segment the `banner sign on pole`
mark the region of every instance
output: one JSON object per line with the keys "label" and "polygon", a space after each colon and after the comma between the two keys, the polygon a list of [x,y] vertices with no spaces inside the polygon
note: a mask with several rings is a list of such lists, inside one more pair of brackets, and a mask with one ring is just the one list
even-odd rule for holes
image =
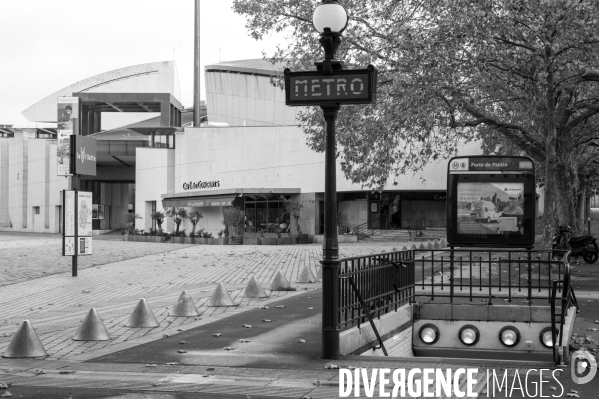
{"label": "banner sign on pole", "polygon": [[63,237],[64,244],[63,245],[63,256],[71,256],[75,255],[75,237]]}
{"label": "banner sign on pole", "polygon": [[71,190],[63,190],[62,194],[63,196],[62,200],[63,208],[62,216],[63,236],[62,256],[71,256],[75,254],[76,219],[75,210],[75,205],[76,198],[75,191]]}
{"label": "banner sign on pole", "polygon": [[73,119],[78,118],[79,112],[79,97],[58,97],[57,102],[57,116],[58,130],[73,130]]}
{"label": "banner sign on pole", "polygon": [[78,203],[77,210],[78,208],[77,221],[78,237],[92,237],[92,192],[88,192],[78,191],[77,199]]}
{"label": "banner sign on pole", "polygon": [[73,135],[73,130],[57,130],[57,176],[66,176],[71,175],[70,168],[70,136]]}
{"label": "banner sign on pole", "polygon": [[[74,135],[71,139],[72,148],[71,153],[75,155],[73,161],[74,165],[74,169],[72,172],[78,175],[87,175],[96,176],[96,139],[78,135]],[[90,204],[90,210],[91,208],[91,202]]]}
{"label": "banner sign on pole", "polygon": [[78,237],[77,254],[80,255],[92,255],[92,237]]}

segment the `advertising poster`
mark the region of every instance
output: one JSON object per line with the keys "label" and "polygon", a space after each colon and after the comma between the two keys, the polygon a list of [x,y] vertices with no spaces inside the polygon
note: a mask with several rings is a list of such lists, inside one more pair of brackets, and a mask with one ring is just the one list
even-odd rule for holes
{"label": "advertising poster", "polygon": [[105,209],[105,205],[103,204],[99,204],[98,207],[98,219],[100,220],[104,220],[104,218],[105,212],[104,214]]}
{"label": "advertising poster", "polygon": [[75,191],[65,190],[63,200],[64,209],[63,213],[64,221],[63,219],[64,233],[65,237],[71,236],[75,236]]}
{"label": "advertising poster", "polygon": [[80,255],[92,255],[92,237],[79,237],[78,240],[77,254]]}
{"label": "advertising poster", "polygon": [[79,97],[58,97],[57,102],[57,116],[58,130],[73,130],[73,119],[78,118],[79,108]]}
{"label": "advertising poster", "polygon": [[78,237],[92,237],[92,193],[79,191],[78,194],[78,212],[77,217]]}
{"label": "advertising poster", "polygon": [[92,219],[98,219],[98,204],[92,204]]}
{"label": "advertising poster", "polygon": [[523,209],[524,183],[493,183],[474,182],[470,183],[457,183],[458,196],[457,234],[501,234],[505,232],[522,232],[522,222],[524,215]]}
{"label": "advertising poster", "polygon": [[63,243],[64,242],[63,252],[63,256],[71,256],[75,255],[75,237],[64,237]]}
{"label": "advertising poster", "polygon": [[70,175],[70,136],[73,135],[73,130],[57,130],[57,176],[66,176]]}

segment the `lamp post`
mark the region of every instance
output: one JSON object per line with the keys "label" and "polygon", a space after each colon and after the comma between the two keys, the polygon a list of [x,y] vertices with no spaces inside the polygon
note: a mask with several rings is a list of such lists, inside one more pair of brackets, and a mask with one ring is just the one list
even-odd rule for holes
{"label": "lamp post", "polygon": [[325,60],[314,63],[318,71],[303,71],[293,72],[288,68],[284,70],[285,90],[285,105],[290,106],[321,106],[326,123],[325,142],[325,218],[324,222],[325,234],[323,246],[322,274],[323,296],[322,357],[326,359],[339,359],[339,262],[338,240],[336,226],[337,207],[336,190],[336,152],[335,123],[340,104],[375,104],[378,70],[371,64],[365,69],[343,70],[343,63],[335,58],[335,53],[341,42],[341,34],[347,25],[348,19],[345,9],[335,0],[323,0],[313,13],[313,26],[320,34],[320,41],[325,53]]}
{"label": "lamp post", "polygon": [[[321,105],[326,123],[325,152],[325,209],[323,253],[322,267],[323,303],[322,328],[322,357],[326,359],[339,359],[339,319],[338,315],[339,293],[339,258],[337,228],[336,163],[336,148],[335,123],[339,107],[339,103],[333,104]],[[315,63],[317,70],[331,76],[335,71],[343,70],[343,66],[341,62],[335,59],[335,53],[341,42],[341,34],[347,25],[348,19],[345,9],[335,0],[324,0],[315,10],[313,17],[314,28],[320,33],[320,41],[325,53],[324,61]]]}

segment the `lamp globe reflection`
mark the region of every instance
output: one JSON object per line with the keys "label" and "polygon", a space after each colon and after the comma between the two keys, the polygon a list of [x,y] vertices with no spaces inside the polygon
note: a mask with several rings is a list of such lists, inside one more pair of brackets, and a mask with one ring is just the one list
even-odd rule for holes
{"label": "lamp globe reflection", "polygon": [[500,330],[499,337],[500,341],[504,346],[509,347],[514,347],[519,343],[520,339],[520,333],[517,328],[511,326],[505,327]]}

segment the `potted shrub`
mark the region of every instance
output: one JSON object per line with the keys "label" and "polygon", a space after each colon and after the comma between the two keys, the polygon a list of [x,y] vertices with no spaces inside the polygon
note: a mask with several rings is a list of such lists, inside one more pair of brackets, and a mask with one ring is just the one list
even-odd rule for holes
{"label": "potted shrub", "polygon": [[280,198],[282,202],[284,209],[284,214],[288,214],[294,219],[296,228],[298,234],[296,238],[292,236],[292,242],[295,241],[300,244],[309,242],[309,238],[308,234],[303,234],[299,223],[300,215],[303,206],[301,203],[293,201],[282,196]]}
{"label": "potted shrub", "polygon": [[179,232],[180,225],[183,220],[188,218],[188,214],[186,208],[180,207],[170,207],[165,209],[165,215],[169,217],[175,222],[176,226],[175,237],[177,237]]}
{"label": "potted shrub", "polygon": [[[196,236],[195,232],[196,226],[199,222],[202,217],[203,219],[203,214],[199,211],[195,210],[188,213],[188,215],[189,220],[192,224],[192,231],[189,236],[191,239],[189,243],[195,243],[195,238]],[[188,243],[187,241],[186,239],[186,243]]]}
{"label": "potted shrub", "polygon": [[158,231],[154,229],[150,229],[150,230],[146,238],[147,243],[148,242],[154,242],[161,243],[165,242],[165,237],[162,233],[161,231]]}
{"label": "potted shrub", "polygon": [[137,219],[144,219],[138,214],[134,214],[126,211],[125,215],[125,219],[128,233],[133,235],[134,233],[135,235],[135,223]]}
{"label": "potted shrub", "polygon": [[233,229],[233,237],[229,240],[231,244],[240,245],[243,243],[243,236],[237,236],[237,229],[239,225],[245,218],[245,212],[238,207],[227,207],[223,209],[225,231],[224,231],[226,237],[230,236],[229,235],[228,225],[232,225]]}
{"label": "potted shrub", "polygon": [[150,215],[152,219],[152,220],[156,222],[158,228],[157,233],[162,234],[162,224],[164,220],[165,216],[164,212],[160,211],[155,211],[157,212],[152,212]]}
{"label": "potted shrub", "polygon": [[204,229],[201,229],[197,234],[196,243],[203,244],[208,244],[210,239],[212,238],[212,233],[210,233],[204,232]]}

